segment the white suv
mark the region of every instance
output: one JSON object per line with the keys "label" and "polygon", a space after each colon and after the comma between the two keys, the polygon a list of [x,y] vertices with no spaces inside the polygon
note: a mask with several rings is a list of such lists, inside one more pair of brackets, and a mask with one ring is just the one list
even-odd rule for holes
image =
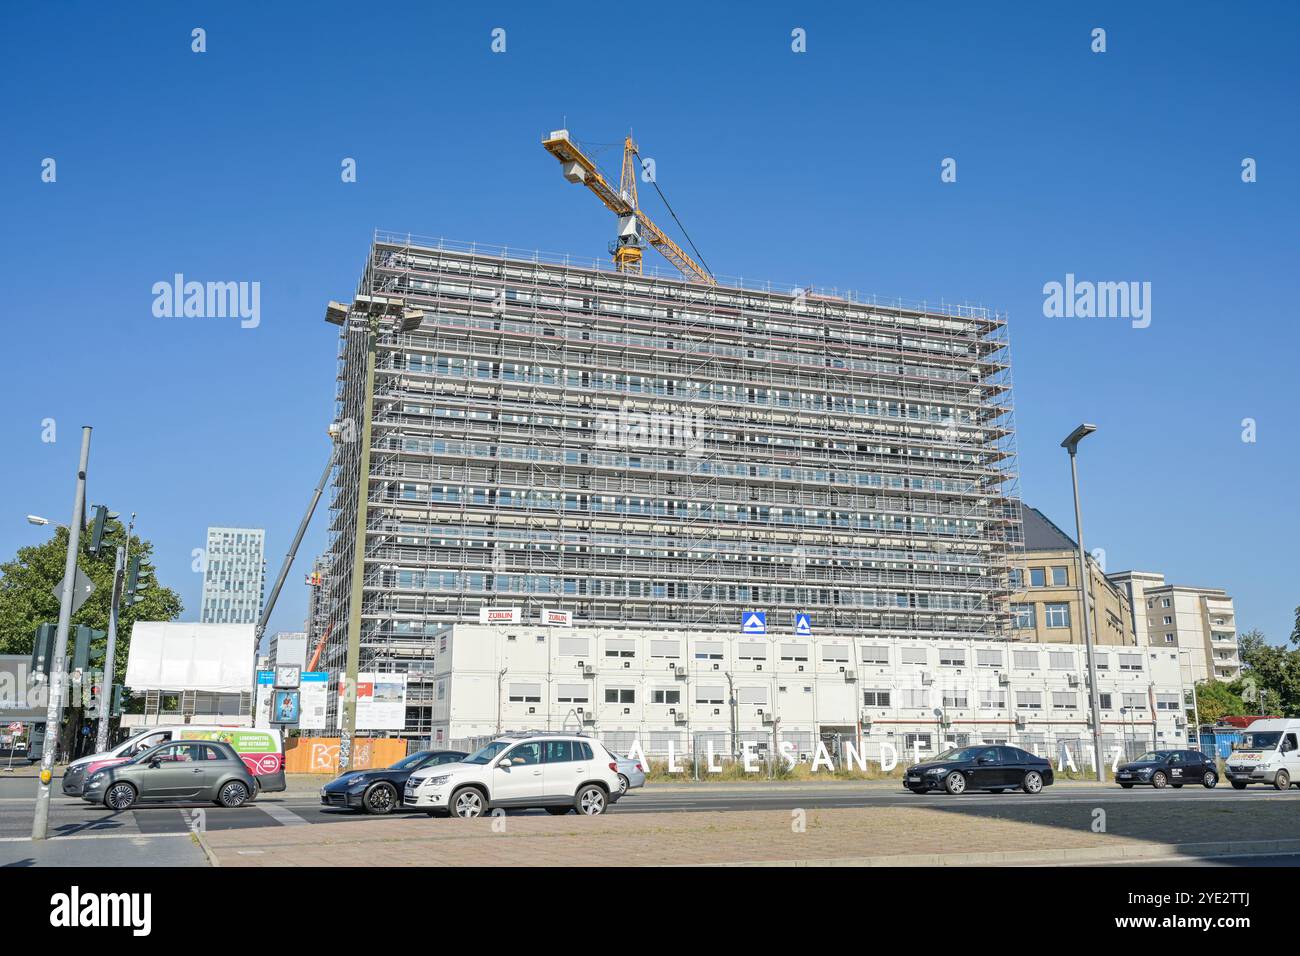
{"label": "white suv", "polygon": [[448,814],[464,818],[478,817],[495,808],[543,808],[556,816],[573,810],[586,815],[601,815],[621,796],[617,760],[596,740],[576,734],[534,732],[503,735],[458,763],[445,764],[416,771],[406,781],[403,802],[404,807],[423,809],[430,815]]}

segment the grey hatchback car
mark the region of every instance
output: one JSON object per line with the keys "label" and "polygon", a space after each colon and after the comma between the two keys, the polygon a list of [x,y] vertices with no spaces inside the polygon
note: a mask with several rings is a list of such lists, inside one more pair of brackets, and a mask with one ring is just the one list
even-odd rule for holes
{"label": "grey hatchback car", "polygon": [[161,744],[148,750],[126,763],[109,766],[95,772],[86,782],[82,797],[85,801],[101,804],[114,811],[124,811],[140,801],[211,801],[223,807],[234,808],[242,805],[254,796],[256,787],[252,776],[240,757],[229,744],[213,741],[178,741]]}

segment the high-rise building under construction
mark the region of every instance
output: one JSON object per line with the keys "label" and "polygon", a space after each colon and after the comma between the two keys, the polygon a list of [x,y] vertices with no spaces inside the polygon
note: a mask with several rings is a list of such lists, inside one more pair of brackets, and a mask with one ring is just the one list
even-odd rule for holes
{"label": "high-rise building under construction", "polygon": [[[383,672],[433,660],[435,633],[446,622],[478,622],[483,609],[509,609],[528,628],[545,608],[568,612],[577,626],[740,631],[747,612],[762,612],[767,633],[793,633],[800,614],[811,633],[957,640],[1007,635],[1008,569],[1019,538],[1006,318],[980,307],[907,305],[827,290],[686,281],[679,277],[615,272],[609,265],[498,248],[376,234],[355,298],[422,311],[420,325],[375,322],[373,384],[368,386],[366,325],[350,317],[341,331],[338,401],[339,449],[327,566],[330,638],[321,663],[336,672],[344,666],[351,595],[361,593],[360,670]],[[408,688],[408,732],[426,729],[421,684]],[[352,582],[358,543],[364,546],[363,587]],[[364,533],[358,529],[358,492],[368,493]]]}

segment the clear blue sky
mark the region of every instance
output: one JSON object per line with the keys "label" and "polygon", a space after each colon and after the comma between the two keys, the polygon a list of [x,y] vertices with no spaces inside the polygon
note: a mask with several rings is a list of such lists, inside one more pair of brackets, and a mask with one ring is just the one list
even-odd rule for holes
{"label": "clear blue sky", "polygon": [[[68,520],[80,424],[94,424],[90,497],[139,514],[139,530],[157,544],[162,576],[196,617],[201,584],[189,558],[209,524],[265,526],[273,575],[324,460],[334,392],[336,330],[321,321],[324,301],[352,295],[374,227],[601,257],[614,220],[586,193],[565,183],[539,139],[566,120],[575,138],[613,143],[631,127],[712,269],[724,274],[993,306],[1011,313],[1022,495],[1065,528],[1074,527],[1063,436],[1082,419],[1101,427],[1081,449],[1088,545],[1106,548],[1108,569],[1157,569],[1177,583],[1225,587],[1237,600],[1239,626],[1284,639],[1300,596],[1296,372],[1298,279],[1297,6],[1291,3],[881,4],[804,5],[660,3],[584,16],[572,4],[311,4],[92,4],[6,5],[0,16],[6,143],[0,154],[0,246],[6,319],[2,371],[0,554],[44,538],[23,514]],[[261,282],[261,327],[242,330],[234,319],[155,319],[150,286],[180,272],[193,279]],[[1069,273],[1088,280],[1152,282],[1152,321],[1044,318],[1042,286]],[[321,509],[271,626],[298,629],[307,603],[301,576],[326,539]],[[1242,157],[1258,160],[1258,183],[1241,183]],[[208,53],[191,53],[191,28],[206,28]],[[342,158],[357,159],[358,183],[340,182]],[[806,28],[808,53],[791,53],[792,28]],[[1090,52],[1092,28],[1107,29],[1107,53]],[[957,183],[939,182],[944,157],[957,159]],[[40,182],[43,158],[57,159],[57,183]],[[58,421],[58,442],[41,443],[42,419]],[[492,28],[506,29],[506,53],[490,52]],[[1258,441],[1240,440],[1244,417],[1257,420]]]}

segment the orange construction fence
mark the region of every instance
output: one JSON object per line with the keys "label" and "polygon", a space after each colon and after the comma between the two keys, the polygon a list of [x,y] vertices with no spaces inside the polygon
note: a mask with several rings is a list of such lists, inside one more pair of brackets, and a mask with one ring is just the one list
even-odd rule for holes
{"label": "orange construction fence", "polygon": [[[285,740],[285,767],[287,773],[337,773],[339,765],[339,738],[326,738],[297,737]],[[353,738],[353,769],[375,769],[389,766],[407,755],[407,741],[400,739],[376,738]]]}

